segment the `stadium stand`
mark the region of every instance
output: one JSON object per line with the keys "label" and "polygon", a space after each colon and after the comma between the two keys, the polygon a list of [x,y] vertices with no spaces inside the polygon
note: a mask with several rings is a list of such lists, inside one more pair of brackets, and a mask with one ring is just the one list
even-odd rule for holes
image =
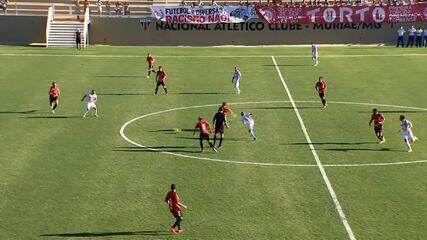
{"label": "stadium stand", "polygon": [[[48,8],[54,4],[55,6],[55,12],[59,18],[60,15],[71,15],[75,16],[83,14],[83,1],[80,1],[79,10],[74,2],[69,0],[36,0],[32,1],[26,0],[15,0],[8,3],[8,10],[7,14],[18,15],[48,15]],[[106,3],[108,1],[102,1],[102,14],[99,14],[97,3],[97,0],[89,0],[89,8],[92,15],[99,15],[112,17],[116,17],[118,16],[115,11],[116,3],[120,3],[121,11],[119,16],[123,17],[138,16],[146,16],[150,15],[150,5],[164,4],[171,5],[177,5],[181,4],[182,0],[129,0],[125,1],[121,0],[115,1],[110,1],[110,14],[107,14]],[[231,0],[225,1],[216,2],[219,4],[237,5],[246,3],[245,1],[235,0]],[[123,11],[123,5],[128,2],[130,15],[125,15],[125,11]],[[212,1],[200,1],[205,5],[210,5]],[[256,1],[260,3],[266,4],[270,2],[269,0]],[[185,1],[190,5],[197,2],[195,1]]]}
{"label": "stadium stand", "polygon": [[[42,15],[46,16],[48,13],[48,8],[54,4],[57,18],[73,16],[76,20],[76,15],[82,17],[83,11],[84,1],[79,1],[79,5],[78,8],[73,0],[36,0],[32,1],[28,0],[15,0],[7,2],[7,13],[3,10],[3,14],[22,15]],[[101,15],[97,4],[97,0],[89,0],[89,7],[91,15],[94,16],[99,15],[113,17],[131,17],[150,16],[150,5],[180,5],[183,0],[133,0],[101,1],[102,13]],[[380,0],[367,1],[363,0],[353,0],[348,1],[338,0],[328,1],[328,5],[339,4],[380,4],[388,3],[391,4],[402,4],[409,3],[402,0],[392,0],[388,1]],[[282,3],[282,0],[267,0],[253,1],[229,0],[227,1],[218,1],[217,4],[222,5],[232,5],[261,4],[277,4]],[[315,0],[311,1],[301,0],[291,1],[284,1],[283,4],[288,5],[301,4],[312,5],[325,4],[325,1]],[[208,0],[200,1],[203,5],[211,5],[212,1]],[[183,1],[188,5],[200,4],[196,1]],[[116,2],[120,4],[120,10],[118,15],[115,10]],[[0,11],[2,11],[3,3],[8,1],[6,0],[0,0]],[[106,5],[108,1],[110,4],[110,10],[108,14]],[[128,5],[128,10],[129,14],[125,14],[124,6]],[[422,1],[416,1],[408,0],[414,2],[424,2]]]}

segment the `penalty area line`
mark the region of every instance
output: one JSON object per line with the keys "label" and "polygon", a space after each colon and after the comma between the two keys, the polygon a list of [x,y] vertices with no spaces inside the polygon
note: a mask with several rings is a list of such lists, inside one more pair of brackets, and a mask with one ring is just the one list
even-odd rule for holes
{"label": "penalty area line", "polygon": [[274,56],[270,56],[276,69],[283,86],[292,106],[295,113],[300,124],[301,129],[303,132],[312,154],[316,162],[318,168],[326,185],[330,195],[334,203],[336,209],[339,215],[341,221],[344,226],[348,236],[350,240],[357,240],[348,222],[345,214],[343,210],[336,194],[329,179],[312,142],[299,111],[289,89],[279,68]]}

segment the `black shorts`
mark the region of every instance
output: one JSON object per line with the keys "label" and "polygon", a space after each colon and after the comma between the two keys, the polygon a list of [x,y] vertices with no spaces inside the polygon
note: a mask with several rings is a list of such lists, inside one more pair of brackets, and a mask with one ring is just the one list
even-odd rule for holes
{"label": "black shorts", "polygon": [[81,43],[81,38],[76,38],[76,43],[79,44]]}
{"label": "black shorts", "polygon": [[183,219],[182,213],[180,212],[172,212],[173,216],[178,220],[178,219],[181,220]]}
{"label": "black shorts", "polygon": [[165,87],[166,86],[164,81],[157,81],[157,86],[161,86]]}
{"label": "black shorts", "polygon": [[224,126],[219,126],[221,127],[215,127],[215,134],[220,133],[220,134],[224,134]]}
{"label": "black shorts", "polygon": [[202,141],[205,140],[209,141],[210,139],[210,135],[208,134],[200,134],[199,138],[201,142]]}
{"label": "black shorts", "polygon": [[383,131],[383,127],[374,127],[375,134],[376,133],[381,133]]}
{"label": "black shorts", "polygon": [[52,103],[58,100],[58,96],[50,96],[49,99],[50,103]]}
{"label": "black shorts", "polygon": [[319,96],[322,100],[325,96],[325,93],[323,92],[319,92]]}

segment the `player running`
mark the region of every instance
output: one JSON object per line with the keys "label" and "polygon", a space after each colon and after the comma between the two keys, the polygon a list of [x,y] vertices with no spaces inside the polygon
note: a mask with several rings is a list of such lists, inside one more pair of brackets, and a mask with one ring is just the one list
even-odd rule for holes
{"label": "player running", "polygon": [[418,140],[418,138],[414,136],[412,131],[413,125],[410,121],[406,119],[404,115],[401,115],[399,119],[400,119],[401,123],[399,132],[400,131],[401,132],[406,146],[408,152],[412,152],[412,148],[411,147],[410,142],[414,142]]}
{"label": "player running", "polygon": [[311,44],[312,50],[312,58],[314,62],[314,65],[312,66],[318,66],[319,63],[318,58],[319,58],[317,45],[316,44],[312,42]]}
{"label": "player running", "polygon": [[217,152],[217,150],[213,144],[210,139],[210,135],[212,132],[209,123],[206,121],[201,117],[198,118],[198,123],[197,123],[193,132],[193,137],[198,129],[200,134],[199,136],[201,151],[202,152],[204,151],[203,140],[206,140],[209,144],[211,147],[213,151]]}
{"label": "player running", "polygon": [[81,100],[81,101],[86,100],[86,111],[83,116],[84,119],[88,113],[89,113],[91,109],[94,109],[95,111],[94,117],[98,117],[98,113],[96,104],[97,100],[97,97],[96,90],[90,90],[92,91],[86,94],[85,94]]}
{"label": "player running", "polygon": [[213,126],[215,130],[214,135],[214,140],[213,145],[216,146],[217,137],[218,133],[220,137],[219,142],[218,149],[222,147],[222,143],[224,135],[224,127],[228,127],[226,116],[222,110],[220,108],[217,113],[215,115],[213,119]]}
{"label": "player running", "polygon": [[185,209],[188,207],[180,202],[180,199],[177,193],[175,184],[171,184],[171,189],[167,194],[165,198],[165,202],[168,204],[169,208],[170,211],[175,218],[176,220],[174,224],[168,230],[172,233],[180,233],[184,231],[181,227],[181,223],[183,219],[181,208]]}
{"label": "player running", "polygon": [[239,93],[241,92],[239,87],[240,86],[240,82],[242,74],[241,73],[237,66],[235,66],[234,69],[233,77],[232,78],[232,82],[234,86],[237,91],[237,94],[241,94]]}
{"label": "player running", "polygon": [[323,79],[323,77],[319,77],[319,79],[317,83],[316,81],[315,88],[318,93],[320,98],[323,105],[323,108],[326,108],[327,106],[326,97],[326,93],[327,85],[325,80],[321,80]]}
{"label": "player running", "polygon": [[255,123],[252,117],[253,115],[254,114],[250,113],[241,112],[241,119],[246,126],[250,134],[254,141],[257,139],[253,129]]}
{"label": "player running", "polygon": [[58,86],[56,82],[52,82],[52,86],[50,87],[49,94],[49,99],[51,110],[51,111],[54,115],[55,111],[55,110],[59,104],[59,99],[60,91]]}
{"label": "player running", "polygon": [[156,71],[154,69],[154,64],[155,60],[153,56],[149,53],[148,54],[146,59],[148,66],[148,71],[147,78],[149,78],[151,74],[151,72],[156,73]]}
{"label": "player running", "polygon": [[372,113],[371,118],[369,122],[369,126],[371,126],[373,121],[374,125],[374,131],[376,136],[380,141],[379,143],[381,144],[385,142],[385,139],[383,133],[384,120],[385,120],[384,116],[380,113],[379,114],[378,109],[374,108],[372,111]]}
{"label": "player running", "polygon": [[161,66],[159,66],[159,68],[156,74],[156,88],[154,94],[155,95],[157,95],[159,86],[161,85],[164,89],[166,96],[168,93],[165,83],[166,83],[166,78],[167,76],[165,72]]}

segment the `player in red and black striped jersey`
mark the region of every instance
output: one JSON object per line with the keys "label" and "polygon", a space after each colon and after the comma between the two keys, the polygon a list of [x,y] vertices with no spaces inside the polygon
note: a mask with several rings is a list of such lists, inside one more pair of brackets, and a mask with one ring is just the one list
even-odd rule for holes
{"label": "player in red and black striped jersey", "polygon": [[385,118],[382,114],[378,112],[378,109],[374,108],[372,111],[372,113],[371,118],[369,122],[369,126],[371,126],[373,122],[374,124],[374,131],[376,136],[380,141],[379,143],[381,144],[385,142],[385,139],[383,133],[384,122]]}
{"label": "player in red and black striped jersey", "polygon": [[165,198],[165,202],[168,204],[169,208],[170,211],[175,218],[176,220],[174,224],[168,230],[172,233],[180,233],[184,231],[181,227],[181,223],[183,219],[182,213],[181,209],[185,209],[188,207],[180,202],[180,199],[177,193],[175,184],[171,184],[171,189],[167,194]]}
{"label": "player in red and black striped jersey", "polygon": [[59,99],[60,91],[58,85],[57,86],[56,82],[52,82],[52,85],[49,90],[49,102],[51,109],[52,113],[55,113],[55,110],[59,104]]}
{"label": "player in red and black striped jersey", "polygon": [[151,72],[156,73],[155,69],[154,68],[154,64],[155,60],[153,56],[149,53],[148,54],[146,59],[148,67],[148,71],[147,78],[149,78],[151,74]]}
{"label": "player in red and black striped jersey", "polygon": [[326,97],[326,87],[327,89],[326,81],[321,79],[323,79],[323,77],[319,77],[319,79],[317,83],[316,81],[315,88],[318,93],[324,108],[328,107],[327,106]]}
{"label": "player in red and black striped jersey", "polygon": [[193,137],[198,129],[199,133],[200,133],[199,138],[201,150],[202,153],[204,151],[203,140],[206,140],[209,144],[213,150],[213,151],[217,152],[217,150],[213,144],[210,139],[210,135],[212,132],[211,128],[209,124],[206,120],[199,116],[198,121],[193,132]]}
{"label": "player in red and black striped jersey", "polygon": [[159,68],[156,74],[156,88],[154,94],[155,95],[157,95],[159,86],[162,86],[167,96],[168,92],[166,85],[166,77],[167,77],[166,73],[163,69],[162,66],[159,66]]}

